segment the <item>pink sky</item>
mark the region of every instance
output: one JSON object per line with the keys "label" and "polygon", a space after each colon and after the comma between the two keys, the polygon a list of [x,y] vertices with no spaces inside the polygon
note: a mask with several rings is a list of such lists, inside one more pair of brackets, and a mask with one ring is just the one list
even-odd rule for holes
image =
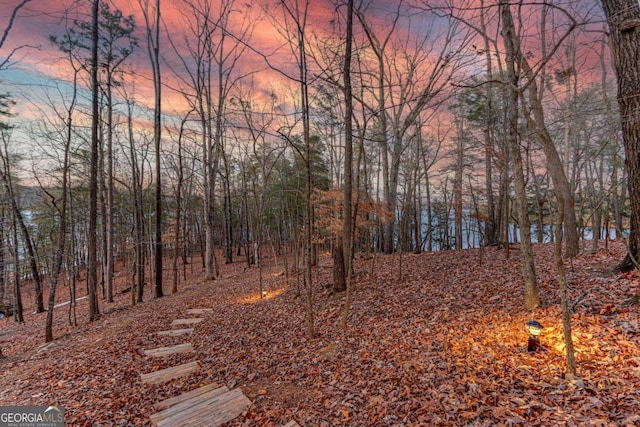
{"label": "pink sky", "polygon": [[[69,75],[67,65],[59,60],[61,54],[48,40],[49,35],[58,33],[65,28],[64,9],[75,4],[74,0],[32,0],[20,11],[5,45],[0,52],[0,58],[4,57],[14,48],[21,46],[30,46],[19,51],[14,58],[20,60],[13,68],[27,71],[33,76],[65,80]],[[275,0],[259,2],[237,2],[234,22],[242,22],[244,17],[248,19],[252,31],[251,46],[265,54],[274,52],[277,46],[281,46],[278,57],[274,60],[277,65],[295,75],[295,64],[289,56],[288,48],[282,47],[283,39],[274,29],[272,23],[264,17],[264,11],[260,4],[278,4]],[[112,4],[121,9],[125,15],[132,14],[136,17],[140,46],[135,55],[135,64],[137,76],[136,91],[142,98],[151,99],[152,91],[148,76],[149,64],[143,30],[144,24],[138,0],[113,0]],[[256,81],[260,83],[260,90],[267,94],[276,89],[281,89],[291,84],[278,73],[268,70],[263,58],[249,51],[240,64],[241,70],[261,71]],[[577,41],[581,49],[578,60],[580,79],[600,71],[597,64],[601,35],[592,33]],[[309,17],[309,34],[317,35],[321,38],[329,34],[330,21],[334,18],[334,7],[329,0],[313,0]],[[163,18],[176,43],[180,45],[183,41],[180,35],[186,21],[176,9],[177,2],[161,0]],[[376,0],[370,8],[380,15],[374,20],[377,30],[384,34],[385,16],[389,8],[394,8],[395,2]],[[21,0],[0,0],[0,9],[4,11],[0,16],[0,29],[6,28],[9,13]],[[164,59],[178,70],[179,62],[165,38],[162,43],[162,52]],[[163,79],[171,86],[178,85],[168,66],[163,63]],[[534,57],[539,54],[536,39],[527,39]],[[170,108],[179,108],[181,101],[165,92],[166,100],[172,99]],[[91,4],[89,0],[82,0],[79,4],[85,9],[84,13],[88,14]],[[480,0],[459,0],[457,4],[465,3],[473,8]],[[588,2],[593,3],[593,13],[599,13],[595,0],[588,0],[577,3],[583,6]],[[535,17],[525,17],[527,26],[536,27]],[[77,15],[76,19],[87,20],[89,15]],[[278,22],[282,22],[281,12],[273,11],[278,17]],[[0,71],[0,79],[7,78],[5,73]],[[486,0],[485,4],[493,4],[492,0]],[[418,27],[411,30],[418,32],[422,29]],[[479,70],[484,69],[480,60]],[[495,25],[495,19],[487,24]],[[14,80],[16,72],[10,74]]]}
{"label": "pink sky", "polygon": [[[67,24],[64,20],[64,9],[75,4],[72,0],[33,0],[21,9],[14,23],[6,43],[0,53],[0,58],[4,58],[15,48],[21,49],[13,55],[13,67],[47,78],[62,79],[69,76],[68,66],[58,49],[49,42],[48,37],[53,34],[61,34],[66,25],[72,25],[73,18],[88,21],[88,15],[72,15]],[[245,17],[252,32],[251,44],[258,50],[266,54],[273,53],[275,46],[281,45],[282,40],[278,34],[274,32],[270,22],[260,16],[264,13],[257,2],[238,2],[233,20],[240,25]],[[134,55],[134,62],[138,75],[149,75],[149,64],[144,37],[144,20],[137,0],[115,0],[110,4],[119,8],[125,16],[131,14],[135,16],[137,27],[137,35],[140,45]],[[176,9],[176,2],[161,0],[163,19],[175,42],[178,46],[183,43],[182,29],[185,24],[183,16]],[[309,20],[310,24],[316,32],[328,24],[330,17],[323,1],[314,1]],[[242,68],[252,70],[263,70],[267,68],[262,58],[249,51],[242,61]],[[168,41],[163,38],[161,51],[165,61],[179,68],[179,62]],[[21,0],[0,0],[0,10],[11,11]],[[137,90],[145,96],[151,96],[151,86],[144,83],[145,79],[141,79],[137,84]],[[6,12],[0,16],[0,28],[6,28],[10,14]],[[171,72],[163,63],[163,78],[169,82],[171,78]],[[80,3],[84,9],[84,13],[90,13],[91,2],[87,0]],[[288,53],[286,49],[280,49],[281,55]],[[278,75],[269,77],[268,81],[272,82]],[[236,28],[234,32],[242,29]]]}

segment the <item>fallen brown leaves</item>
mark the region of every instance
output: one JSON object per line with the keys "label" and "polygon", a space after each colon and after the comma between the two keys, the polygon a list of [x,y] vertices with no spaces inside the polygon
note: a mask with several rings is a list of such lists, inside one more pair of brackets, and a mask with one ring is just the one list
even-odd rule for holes
{"label": "fallen brown leaves", "polygon": [[[572,318],[579,378],[566,377],[557,283],[551,246],[536,245],[536,259],[543,306],[532,312],[522,309],[523,294],[517,250],[506,261],[504,252],[493,249],[403,256],[403,278],[398,281],[398,256],[377,257],[372,271],[370,260],[358,260],[352,313],[348,330],[340,329],[344,295],[326,295],[325,286],[331,279],[331,268],[319,268],[315,277],[317,336],[313,341],[306,338],[304,304],[295,294],[292,277],[288,289],[276,265],[266,275],[267,298],[259,299],[256,268],[243,273],[240,263],[224,267],[222,279],[206,283],[194,276],[178,294],[112,313],[91,324],[86,323],[86,301],[79,303],[79,328],[65,328],[66,310],[56,312],[58,338],[53,347],[42,347],[44,315],[27,315],[27,325],[17,326],[9,319],[1,320],[0,346],[7,357],[1,361],[0,404],[30,405],[60,404],[66,406],[68,426],[147,425],[154,403],[213,382],[239,388],[255,403],[246,415],[233,421],[229,425],[276,426],[295,419],[301,425],[325,426],[494,425],[637,425],[640,421],[640,368],[638,307],[623,308],[618,305],[637,290],[639,281],[637,272],[614,277],[601,273],[622,257],[623,245],[615,244],[613,254],[602,250],[567,263],[570,296],[575,312]],[[139,375],[197,359],[202,368],[189,377],[158,385],[142,384]],[[152,333],[169,328],[171,321],[185,316],[187,308],[214,308],[188,337],[157,336]],[[525,322],[534,318],[546,326],[542,341],[545,351],[527,354]],[[145,357],[144,350],[186,342],[194,345],[194,351],[161,358]],[[123,295],[113,306],[126,305],[128,295]]]}

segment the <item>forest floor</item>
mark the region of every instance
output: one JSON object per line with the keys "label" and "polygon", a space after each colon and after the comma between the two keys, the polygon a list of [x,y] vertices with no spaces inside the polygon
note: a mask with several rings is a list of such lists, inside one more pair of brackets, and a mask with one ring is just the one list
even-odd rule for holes
{"label": "forest floor", "polygon": [[[88,322],[87,299],[78,301],[78,327],[68,327],[68,305],[56,309],[55,344],[44,346],[44,314],[34,314],[32,298],[25,289],[26,325],[16,325],[12,319],[0,319],[0,405],[64,405],[68,426],[118,426],[149,425],[154,403],[210,383],[239,387],[253,404],[247,413],[228,424],[235,426],[280,426],[293,419],[303,426],[347,426],[640,425],[640,327],[637,307],[621,307],[621,303],[638,290],[640,275],[636,272],[615,276],[606,273],[622,256],[625,246],[615,241],[609,248],[582,254],[567,264],[578,376],[566,375],[559,294],[552,245],[535,245],[542,306],[534,311],[525,310],[518,249],[507,252],[496,248],[358,259],[349,327],[340,328],[345,295],[331,295],[326,288],[332,279],[331,260],[323,257],[314,274],[316,338],[308,339],[304,300],[296,295],[295,275],[286,280],[281,264],[274,264],[263,272],[267,297],[259,299],[258,268],[247,268],[243,261],[221,266],[221,278],[204,282],[199,263],[175,294],[131,307],[129,293],[119,294],[113,304],[100,303],[103,314],[98,321]],[[170,328],[171,321],[185,316],[188,308],[213,308],[188,338],[196,351],[153,360],[143,354],[143,350],[185,342],[185,337],[158,336],[153,333]],[[194,360],[199,360],[202,368],[190,376],[158,385],[141,383],[140,374]],[[534,318],[546,327],[541,338],[545,351],[527,353],[525,323]],[[59,302],[68,300],[68,288],[59,289]]]}

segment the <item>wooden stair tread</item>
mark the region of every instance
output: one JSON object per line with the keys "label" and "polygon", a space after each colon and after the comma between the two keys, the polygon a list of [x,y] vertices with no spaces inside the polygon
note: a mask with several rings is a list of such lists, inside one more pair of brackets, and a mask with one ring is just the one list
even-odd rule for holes
{"label": "wooden stair tread", "polygon": [[172,346],[158,348],[154,349],[144,350],[145,355],[155,357],[162,357],[173,354],[188,352],[193,351],[193,347],[191,343],[183,343],[185,344],[180,344]]}
{"label": "wooden stair tread", "polygon": [[204,314],[209,313],[213,311],[213,309],[209,308],[196,308],[192,309],[189,309],[187,310],[187,314],[191,315]]}
{"label": "wooden stair tread", "polygon": [[[150,416],[151,421],[153,422],[175,416],[186,411],[204,401],[212,401],[217,397],[230,391],[226,386],[210,389],[203,392],[192,395],[183,399],[177,403],[171,405],[162,410],[157,413]],[[178,399],[184,395],[180,395],[170,399]],[[188,392],[187,394],[192,392]]]}
{"label": "wooden stair tread", "polygon": [[167,330],[156,332],[157,335],[166,336],[176,336],[194,332],[194,328],[185,328],[183,329],[179,329]]}
{"label": "wooden stair tread", "polygon": [[[252,402],[238,389],[229,391],[226,395],[234,394],[234,391],[238,391],[222,404],[215,407],[213,413],[208,412],[213,408],[205,405],[203,413],[190,417],[188,423],[184,426],[195,427],[215,427],[232,420],[245,413],[251,407]],[[166,427],[173,426],[173,424],[167,424]]]}
{"label": "wooden stair tread", "polygon": [[151,383],[156,384],[187,375],[199,369],[199,363],[196,361],[192,361],[184,364],[149,373],[147,374],[141,374],[141,379],[143,383]]}
{"label": "wooden stair tread", "polygon": [[164,400],[155,404],[154,406],[156,410],[160,411],[183,402],[199,396],[211,391],[218,390],[221,392],[225,392],[229,390],[226,386],[220,387],[216,382],[211,384],[207,385],[179,395]]}
{"label": "wooden stair tread", "polygon": [[244,395],[240,389],[235,389],[230,391],[224,387],[212,390],[191,398],[150,416],[151,423],[157,427],[179,427],[183,426],[196,427],[213,427],[232,420],[246,411],[251,405],[251,401]]}
{"label": "wooden stair tread", "polygon": [[289,421],[288,423],[283,426],[284,427],[300,427],[298,423],[295,421]]}
{"label": "wooden stair tread", "polygon": [[205,319],[203,318],[187,318],[183,319],[177,319],[173,321],[172,321],[171,325],[173,326],[180,325],[187,325],[196,324],[201,322]]}

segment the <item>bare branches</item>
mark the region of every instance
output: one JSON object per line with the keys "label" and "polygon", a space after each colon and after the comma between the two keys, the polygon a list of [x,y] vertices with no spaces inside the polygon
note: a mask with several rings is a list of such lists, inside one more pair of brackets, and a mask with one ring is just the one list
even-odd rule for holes
{"label": "bare branches", "polygon": [[31,0],[22,0],[21,3],[16,6],[13,11],[11,15],[8,23],[7,26],[4,31],[1,39],[0,40],[0,49],[3,47],[6,40],[13,25],[18,12],[23,7]]}

